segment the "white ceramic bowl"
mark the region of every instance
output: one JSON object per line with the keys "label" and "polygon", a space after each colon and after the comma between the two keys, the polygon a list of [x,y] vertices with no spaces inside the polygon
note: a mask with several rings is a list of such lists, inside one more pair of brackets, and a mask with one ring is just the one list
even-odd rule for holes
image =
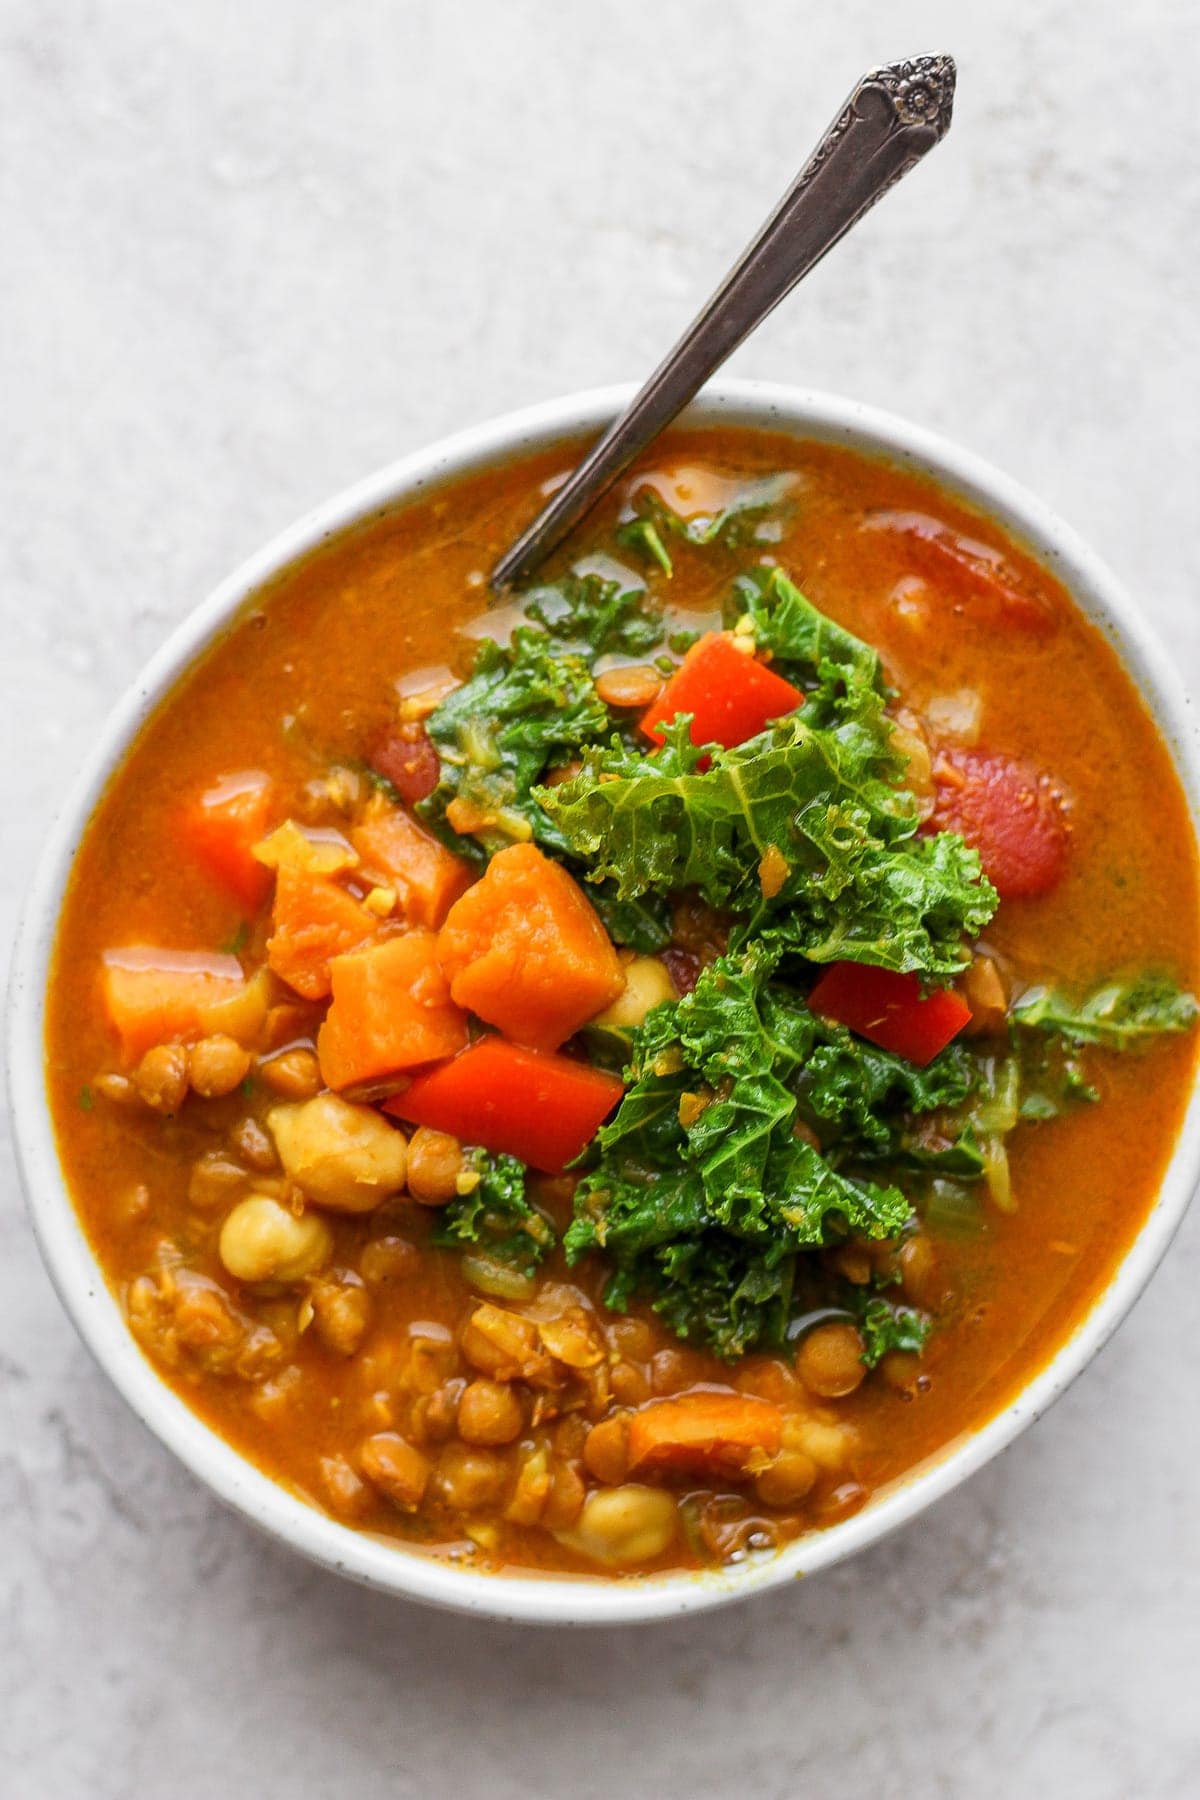
{"label": "white ceramic bowl", "polygon": [[[60,1297],[89,1349],[140,1418],[214,1493],[267,1532],[326,1567],[383,1590],[447,1608],[507,1619],[566,1624],[643,1621],[713,1607],[827,1568],[910,1520],[997,1454],[1049,1406],[1099,1350],[1143,1289],[1178,1226],[1200,1174],[1200,1098],[1195,1094],[1157,1201],[1109,1285],[1058,1354],[1002,1413],[841,1524],[793,1543],[768,1560],[726,1571],[619,1580],[491,1577],[448,1565],[348,1529],[301,1502],[243,1460],[164,1384],[133,1341],[79,1226],[58,1162],[43,1078],[44,994],[59,905],[76,848],[102,791],[140,726],[188,666],[267,580],[332,534],[456,475],[583,433],[599,433],[632,392],[618,387],[557,400],[463,432],[383,470],[304,518],[240,568],[186,619],[118,705],[56,821],[29,896],[15,955],[10,995],[8,1064],[17,1153],[37,1239]],[[1044,505],[976,457],[923,430],[856,403],[770,384],[723,381],[712,384],[687,419],[756,425],[849,446],[920,469],[1014,534],[1071,590],[1078,605],[1111,637],[1171,749],[1195,818],[1200,817],[1200,734],[1194,714],[1129,596],[1091,551]]]}

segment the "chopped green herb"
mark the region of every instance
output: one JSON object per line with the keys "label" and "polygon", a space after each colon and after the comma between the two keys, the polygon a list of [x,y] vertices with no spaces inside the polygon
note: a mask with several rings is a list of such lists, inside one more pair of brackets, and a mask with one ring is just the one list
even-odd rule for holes
{"label": "chopped green herb", "polygon": [[94,1107],[94,1095],[90,1086],[85,1084],[80,1088],[77,1098],[80,1109],[86,1112],[91,1112]]}

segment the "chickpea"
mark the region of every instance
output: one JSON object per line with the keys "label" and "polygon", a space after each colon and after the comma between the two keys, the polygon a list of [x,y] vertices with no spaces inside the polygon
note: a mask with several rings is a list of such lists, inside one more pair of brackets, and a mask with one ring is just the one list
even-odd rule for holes
{"label": "chickpea", "polygon": [[299,1101],[312,1098],[319,1093],[323,1085],[317,1058],[313,1050],[303,1047],[296,1047],[277,1054],[259,1063],[258,1072],[268,1089],[286,1099]]}
{"label": "chickpea", "polygon": [[761,1472],[755,1482],[756,1494],[766,1504],[773,1507],[783,1507],[795,1504],[806,1498],[816,1481],[817,1469],[812,1459],[801,1450],[782,1449],[768,1468]]}
{"label": "chickpea", "polygon": [[655,956],[636,956],[623,967],[625,985],[623,993],[592,1021],[598,1027],[611,1030],[627,1030],[641,1025],[650,1011],[661,1002],[677,999],[677,991],[665,964]]}
{"label": "chickpea", "polygon": [[583,1449],[583,1460],[587,1469],[597,1480],[614,1486],[624,1481],[628,1472],[628,1451],[629,1419],[626,1413],[617,1413],[599,1422],[591,1428]]}
{"label": "chickpea", "polygon": [[133,1073],[133,1083],[141,1100],[153,1110],[170,1116],[178,1111],[188,1091],[188,1052],[184,1046],[177,1044],[160,1044],[146,1051]]}
{"label": "chickpea", "polygon": [[498,1501],[504,1487],[507,1473],[504,1461],[491,1450],[450,1443],[441,1454],[438,1462],[435,1484],[444,1503],[456,1511],[470,1512]]}
{"label": "chickpea", "polygon": [[319,1282],[313,1289],[311,1295],[314,1328],[322,1343],[337,1354],[349,1357],[358,1349],[370,1325],[373,1308],[370,1294],[355,1275],[344,1275],[340,1280]]}
{"label": "chickpea", "polygon": [[842,1397],[855,1391],[864,1378],[866,1370],[862,1360],[864,1345],[857,1328],[847,1323],[832,1323],[815,1327],[804,1338],[796,1359],[797,1372],[808,1391],[822,1398]]}
{"label": "chickpea", "polygon": [[647,707],[656,699],[664,683],[664,676],[651,665],[632,665],[609,669],[595,678],[596,693],[605,704],[619,709]]}
{"label": "chickpea", "polygon": [[415,1510],[423,1497],[430,1476],[430,1466],[426,1457],[397,1433],[381,1432],[369,1437],[360,1449],[360,1466],[363,1474],[397,1506],[406,1511]]}
{"label": "chickpea", "polygon": [[233,1037],[220,1033],[202,1038],[191,1049],[189,1061],[190,1082],[195,1092],[203,1098],[219,1097],[229,1094],[246,1078],[252,1058]]}
{"label": "chickpea", "polygon": [[316,1213],[297,1215],[267,1196],[254,1195],[236,1204],[223,1222],[218,1247],[221,1261],[230,1274],[242,1282],[295,1282],[319,1268],[332,1253],[332,1237],[328,1225]]}
{"label": "chickpea", "polygon": [[455,1198],[458,1192],[457,1181],[463,1167],[462,1145],[456,1137],[427,1127],[418,1127],[408,1145],[407,1188],[412,1198],[425,1205],[442,1205]]}
{"label": "chickpea", "polygon": [[370,1211],[405,1185],[407,1146],[404,1134],[390,1125],[372,1106],[351,1103],[330,1092],[301,1103],[274,1107],[267,1120],[286,1174],[315,1202],[340,1212]]}
{"label": "chickpea", "polygon": [[585,1501],[576,1526],[559,1534],[562,1542],[597,1561],[616,1566],[635,1566],[661,1555],[674,1539],[679,1524],[675,1498],[662,1490],[638,1484],[627,1484],[594,1491]]}
{"label": "chickpea", "polygon": [[837,1473],[847,1464],[858,1442],[857,1434],[853,1428],[826,1416],[822,1417],[793,1418],[785,1421],[782,1436],[782,1449],[801,1451],[815,1463],[819,1469],[828,1473]]}
{"label": "chickpea", "polygon": [[470,1382],[463,1393],[458,1408],[458,1433],[465,1442],[478,1445],[497,1445],[512,1442],[521,1432],[523,1421],[522,1407],[510,1386],[487,1379],[477,1379]]}

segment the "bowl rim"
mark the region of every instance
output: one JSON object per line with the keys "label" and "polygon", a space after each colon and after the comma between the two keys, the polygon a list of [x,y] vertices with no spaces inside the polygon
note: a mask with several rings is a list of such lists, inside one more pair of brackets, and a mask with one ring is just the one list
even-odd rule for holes
{"label": "bowl rim", "polygon": [[[390,463],[302,516],[241,564],[181,621],[116,704],[57,812],[27,895],[14,947],[6,1035],[9,1095],[16,1159],[38,1245],[61,1302],[92,1355],[142,1422],[220,1499],[268,1534],[322,1566],[384,1592],[478,1617],[566,1625],[646,1622],[706,1610],[831,1567],[911,1520],[997,1455],[1052,1404],[1102,1347],[1145,1288],[1183,1217],[1200,1173],[1200,1085],[1195,1084],[1162,1186],[1139,1232],[1106,1287],[1049,1361],[1006,1407],[891,1485],[853,1517],[736,1569],[624,1578],[488,1574],[452,1565],[340,1524],[263,1473],[217,1434],[168,1387],[135,1343],[85,1238],[59,1166],[44,1077],[44,999],[61,898],[82,831],[133,738],[172,686],[270,579],[330,538],[460,474],[604,427],[634,393],[633,383],[592,389],[503,414]],[[846,446],[930,476],[955,497],[995,519],[1067,586],[1082,611],[1108,635],[1171,752],[1195,825],[1200,818],[1200,733],[1195,710],[1130,594],[1089,546],[1043,502],[972,452],[918,425],[860,402],[779,383],[723,379],[712,382],[682,417],[683,425],[741,424]]]}

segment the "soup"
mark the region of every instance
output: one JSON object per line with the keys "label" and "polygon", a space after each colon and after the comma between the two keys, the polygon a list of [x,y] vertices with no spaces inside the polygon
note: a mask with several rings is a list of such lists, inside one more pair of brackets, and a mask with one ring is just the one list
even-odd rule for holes
{"label": "soup", "polygon": [[741,428],[669,433],[529,589],[489,607],[485,573],[574,457],[561,448],[470,476],[336,538],[270,585],[178,686],[140,734],[90,822],[64,903],[50,993],[47,1066],[61,1157],[84,1228],[141,1349],[189,1405],[268,1475],[346,1524],[472,1567],[623,1575],[744,1560],[844,1517],[997,1412],[1053,1353],[1095,1301],[1150,1208],[1193,1078],[1197,924],[1194,836],[1172,762],[1110,646],[1021,547],[914,474],[836,448]]}

